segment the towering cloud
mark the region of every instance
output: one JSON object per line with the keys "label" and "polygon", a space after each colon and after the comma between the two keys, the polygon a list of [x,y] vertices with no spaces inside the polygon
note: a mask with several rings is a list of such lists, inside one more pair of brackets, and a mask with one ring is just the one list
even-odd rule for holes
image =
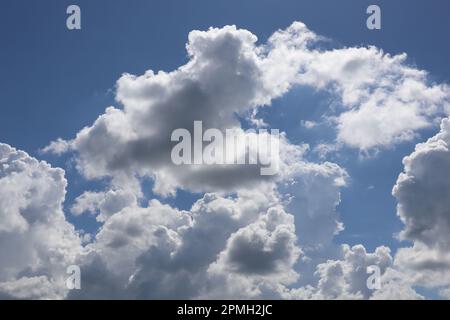
{"label": "towering cloud", "polygon": [[447,118],[442,120],[440,132],[423,143],[419,143],[412,154],[404,158],[404,172],[400,174],[393,190],[394,195],[398,201],[398,214],[405,225],[404,230],[399,234],[402,239],[413,241],[413,247],[399,250],[396,259],[398,265],[404,272],[408,274],[412,282],[427,286],[450,285],[450,256],[448,252],[450,245],[450,183],[446,174],[450,169],[450,120]]}
{"label": "towering cloud", "polygon": [[66,221],[62,208],[65,195],[66,182],[63,170],[50,167],[47,163],[38,161],[24,152],[15,149],[5,144],[0,144],[0,295],[7,297],[32,298],[63,298],[66,293],[66,270],[74,261],[76,257],[81,251],[81,245],[80,240],[72,225]]}

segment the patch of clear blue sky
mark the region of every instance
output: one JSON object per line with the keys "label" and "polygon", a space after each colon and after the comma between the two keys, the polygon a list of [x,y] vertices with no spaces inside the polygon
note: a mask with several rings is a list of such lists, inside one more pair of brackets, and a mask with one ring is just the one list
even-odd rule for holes
{"label": "patch of clear blue sky", "polygon": [[[448,38],[450,27],[450,2],[446,0],[391,0],[387,1],[365,0],[282,0],[260,0],[234,1],[226,0],[155,1],[133,0],[43,0],[39,1],[1,0],[0,8],[0,141],[24,150],[37,157],[46,159],[54,165],[66,168],[69,184],[66,205],[70,205],[75,197],[86,189],[102,189],[102,182],[86,182],[76,173],[67,157],[59,158],[39,155],[37,150],[58,137],[71,138],[84,126],[91,124],[108,105],[115,105],[113,91],[115,82],[123,72],[141,74],[147,69],[171,71],[187,61],[185,46],[188,31],[229,24],[248,29],[258,36],[261,43],[277,29],[286,27],[296,20],[302,21],[315,32],[333,39],[338,46],[375,45],[392,54],[407,52],[411,63],[430,72],[437,82],[450,82],[450,45]],[[370,249],[385,243],[394,249],[399,245],[392,235],[400,230],[401,224],[395,214],[395,202],[391,195],[391,189],[402,167],[401,159],[413,149],[415,143],[406,143],[395,149],[381,152],[374,160],[359,161],[357,152],[348,150],[336,161],[347,169],[352,178],[350,186],[344,190],[339,208],[346,229],[336,240],[352,244],[362,243]],[[332,132],[306,131],[300,127],[300,120],[304,118],[309,120],[319,116],[327,97],[304,89],[294,91],[275,102],[275,107],[267,115],[273,124],[287,131],[292,142],[313,142],[332,137]],[[379,4],[382,10],[382,31],[370,31],[365,27],[366,9],[369,4]],[[78,4],[82,11],[82,31],[69,31],[65,28],[66,9],[69,4]],[[70,218],[78,227],[93,231],[98,225],[86,217]],[[182,208],[188,207],[195,197],[184,192],[172,203]],[[434,133],[430,131],[422,134],[424,138]],[[149,189],[152,182],[145,182]]]}

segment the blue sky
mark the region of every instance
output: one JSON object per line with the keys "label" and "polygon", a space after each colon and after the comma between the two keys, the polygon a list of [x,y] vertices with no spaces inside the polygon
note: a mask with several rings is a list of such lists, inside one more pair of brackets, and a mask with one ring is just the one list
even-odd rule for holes
{"label": "blue sky", "polygon": [[[69,184],[65,205],[70,206],[75,198],[87,189],[103,189],[102,182],[85,180],[76,172],[69,156],[60,157],[41,154],[38,150],[57,138],[70,139],[82,128],[91,124],[110,105],[119,106],[114,100],[114,85],[122,73],[142,74],[147,69],[171,71],[188,61],[185,47],[188,33],[193,29],[205,30],[211,26],[220,27],[230,24],[250,30],[262,44],[276,29],[284,29],[294,21],[301,21],[317,34],[331,38],[335,47],[342,47],[374,45],[391,54],[408,53],[408,63],[429,72],[433,81],[450,83],[450,45],[448,38],[450,27],[450,2],[443,0],[386,1],[348,0],[333,1],[265,0],[232,1],[228,0],[169,1],[119,0],[73,1],[51,0],[39,1],[7,0],[2,2],[0,12],[0,69],[2,73],[0,80],[0,141],[26,151],[31,155],[65,169]],[[402,158],[413,151],[415,145],[438,132],[438,127],[420,132],[417,139],[381,151],[372,159],[361,159],[357,151],[346,148],[332,159],[347,170],[351,178],[348,186],[342,190],[342,203],[337,207],[346,229],[334,239],[335,243],[362,244],[370,251],[381,245],[386,245],[395,250],[400,244],[393,236],[403,228],[396,214],[396,201],[390,194],[399,174],[403,169]],[[326,94],[305,89],[295,89],[273,103],[276,108],[269,109],[264,116],[274,127],[278,126],[287,132],[289,139],[295,143],[306,142],[314,145],[321,141],[332,139],[333,131],[301,128],[300,120],[318,120],[329,99]],[[66,7],[74,2],[82,9],[82,31],[70,31],[65,28]],[[371,4],[378,4],[382,11],[382,29],[374,31],[366,29],[366,7]],[[180,191],[177,198],[166,200],[180,208],[188,208],[199,196]],[[90,216],[70,217],[77,227],[93,232],[99,224]],[[148,181],[148,198],[155,197],[150,190],[152,182]]]}

